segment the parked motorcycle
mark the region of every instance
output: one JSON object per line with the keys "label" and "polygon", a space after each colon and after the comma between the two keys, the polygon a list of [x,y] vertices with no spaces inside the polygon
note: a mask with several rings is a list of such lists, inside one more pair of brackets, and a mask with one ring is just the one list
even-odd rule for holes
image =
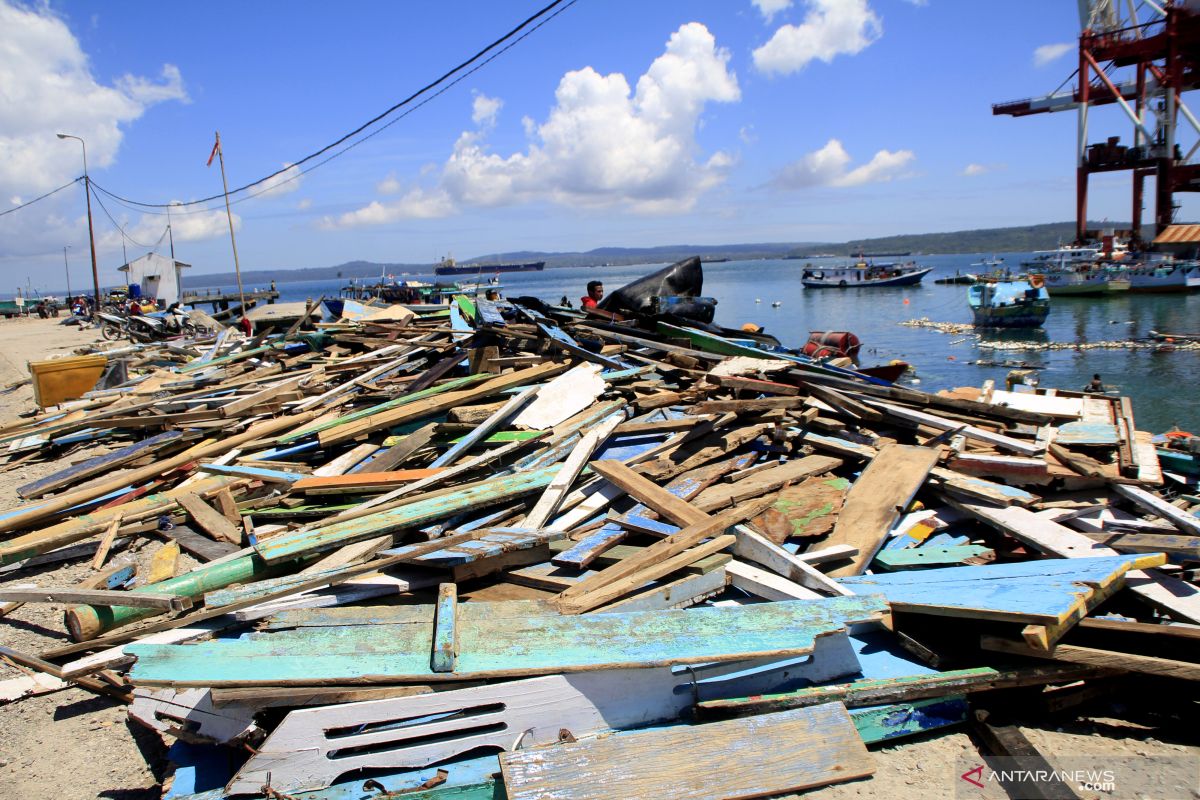
{"label": "parked motorcycle", "polygon": [[101,335],[105,340],[114,341],[128,336],[126,317],[107,311],[101,311],[94,314],[94,322],[101,327]]}

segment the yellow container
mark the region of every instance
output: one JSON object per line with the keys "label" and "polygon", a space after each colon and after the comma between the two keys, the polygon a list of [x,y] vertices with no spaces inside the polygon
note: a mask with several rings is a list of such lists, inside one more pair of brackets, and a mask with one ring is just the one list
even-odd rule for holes
{"label": "yellow container", "polygon": [[34,389],[35,402],[43,408],[61,403],[67,400],[76,399],[94,388],[104,371],[107,361],[107,357],[101,354],[28,362]]}

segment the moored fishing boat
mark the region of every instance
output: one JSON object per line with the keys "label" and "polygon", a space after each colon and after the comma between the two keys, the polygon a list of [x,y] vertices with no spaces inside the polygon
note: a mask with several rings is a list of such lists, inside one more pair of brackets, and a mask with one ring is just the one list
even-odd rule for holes
{"label": "moored fishing boat", "polygon": [[1092,265],[1094,266],[1080,266],[1049,270],[1044,273],[1046,291],[1052,296],[1103,296],[1127,292],[1132,287],[1127,271]]}
{"label": "moored fishing boat", "polygon": [[1038,328],[1043,324],[1050,311],[1050,297],[1040,275],[1033,275],[1027,280],[1006,280],[981,282],[971,286],[967,289],[968,301],[977,327],[998,328]]}
{"label": "moored fishing boat", "polygon": [[889,263],[877,264],[861,261],[851,266],[817,268],[807,265],[802,274],[802,283],[805,288],[841,288],[906,286],[919,283],[925,275],[932,271],[932,267],[920,267],[911,262],[904,264]]}
{"label": "moored fishing boat", "polygon": [[[1129,270],[1130,287],[1128,291],[1142,293],[1161,293],[1186,292],[1197,287],[1190,282],[1194,277],[1192,273],[1197,269],[1185,263],[1163,262],[1152,262],[1134,267]],[[1200,284],[1198,279],[1195,284]]]}

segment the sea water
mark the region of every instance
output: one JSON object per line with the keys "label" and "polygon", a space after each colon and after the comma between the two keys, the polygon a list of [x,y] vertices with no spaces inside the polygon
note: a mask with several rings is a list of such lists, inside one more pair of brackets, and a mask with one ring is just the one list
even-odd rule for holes
{"label": "sea water", "polygon": [[[799,278],[806,265],[823,266],[848,263],[847,259],[729,261],[704,265],[704,294],[718,299],[716,323],[733,329],[750,322],[762,326],[787,346],[800,347],[813,329],[853,331],[863,343],[860,362],[865,366],[902,359],[915,368],[901,383],[930,391],[961,386],[980,386],[990,378],[1002,389],[1008,372],[1022,364],[1036,368],[1043,386],[1079,390],[1098,372],[1107,386],[1133,399],[1137,428],[1160,433],[1176,425],[1200,434],[1200,351],[1156,352],[1150,349],[992,349],[988,342],[1041,344],[1122,341],[1148,338],[1151,332],[1200,333],[1200,294],[1120,294],[1098,297],[1053,297],[1050,314],[1042,331],[948,335],[929,328],[906,327],[900,323],[917,318],[964,324],[972,322],[964,285],[936,285],[933,280],[957,272],[982,272],[979,255],[916,256],[912,260],[935,269],[916,287],[804,290]],[[608,293],[662,266],[654,264],[587,268],[548,268],[540,272],[500,274],[504,296],[532,295],[553,303],[565,295],[576,308],[589,280],[602,280]],[[347,280],[279,282],[280,303],[336,295]],[[998,254],[1016,272],[1029,253]],[[435,281],[433,275],[409,275],[412,280]],[[447,280],[472,281],[477,276],[457,276]],[[483,270],[477,278],[486,280],[494,276]]]}

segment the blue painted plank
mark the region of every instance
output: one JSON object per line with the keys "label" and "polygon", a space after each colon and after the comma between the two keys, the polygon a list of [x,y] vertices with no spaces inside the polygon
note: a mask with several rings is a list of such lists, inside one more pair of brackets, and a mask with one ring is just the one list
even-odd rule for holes
{"label": "blue painted plank", "polygon": [[1161,558],[1151,557],[1145,561],[1134,555],[1090,558],[1036,560],[1012,563],[930,569],[840,578],[842,584],[858,592],[881,592],[895,608],[928,613],[1043,624],[1064,622],[1076,615],[1096,596],[1105,597],[1121,584],[1125,572]]}
{"label": "blue painted plank", "polygon": [[276,482],[292,483],[308,476],[303,473],[240,465],[201,464],[199,469],[203,471],[242,477],[254,478]]}

